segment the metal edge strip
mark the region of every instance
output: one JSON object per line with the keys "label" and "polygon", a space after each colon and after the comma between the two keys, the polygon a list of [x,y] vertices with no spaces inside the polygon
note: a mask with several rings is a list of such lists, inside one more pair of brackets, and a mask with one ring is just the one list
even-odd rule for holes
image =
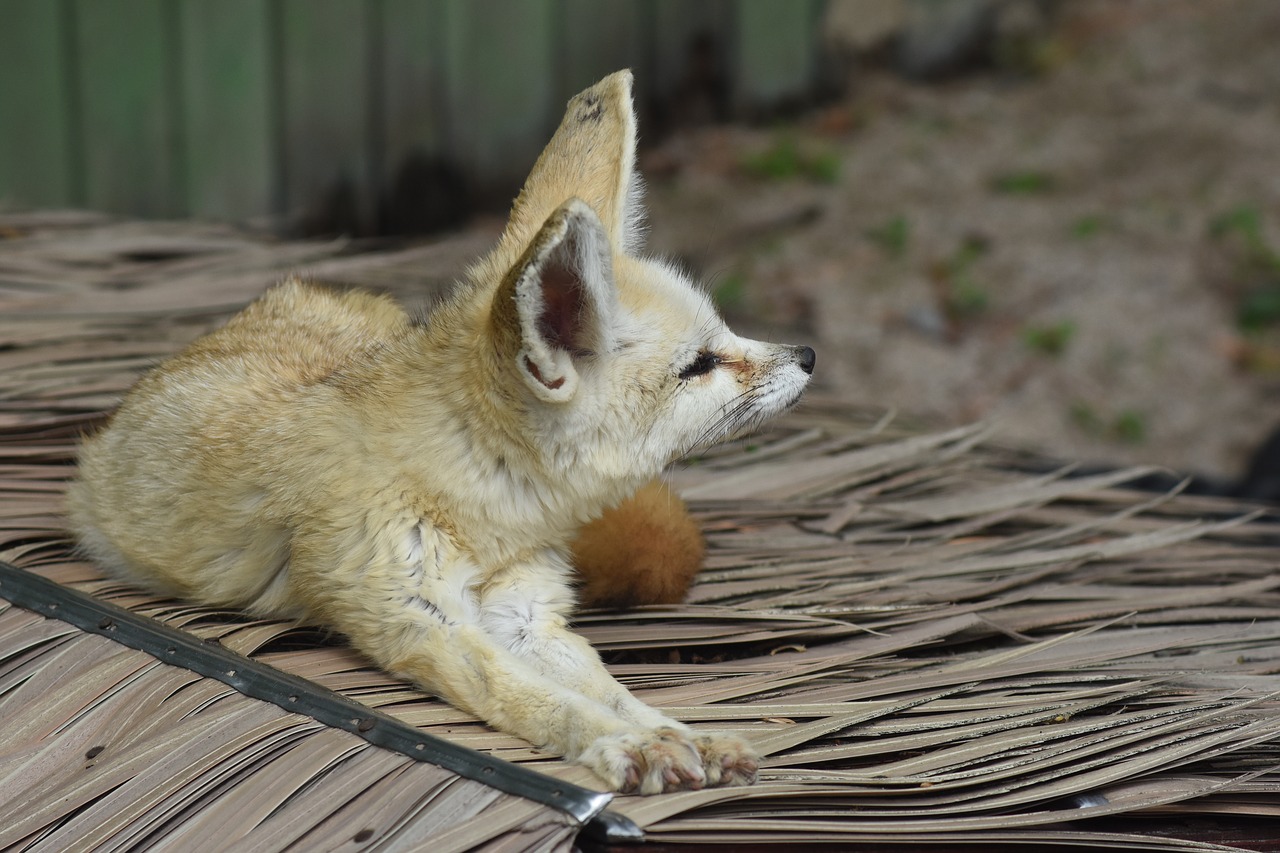
{"label": "metal edge strip", "polygon": [[605,810],[614,796],[562,782],[421,731],[393,717],[312,682],[254,660],[143,615],[132,612],[0,561],[0,599],[150,654],[162,662],[179,666],[226,684],[242,694],[309,717],[325,725],[347,731],[376,746],[455,772],[460,776],[564,812],[584,826],[586,837],[612,844],[642,842],[644,832],[627,817]]}

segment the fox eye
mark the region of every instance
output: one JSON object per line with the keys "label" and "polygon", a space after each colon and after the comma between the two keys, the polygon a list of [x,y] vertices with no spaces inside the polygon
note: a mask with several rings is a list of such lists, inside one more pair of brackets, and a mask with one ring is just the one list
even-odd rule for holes
{"label": "fox eye", "polygon": [[692,362],[679,372],[680,380],[687,380],[708,373],[721,363],[721,359],[718,355],[704,350],[700,352]]}

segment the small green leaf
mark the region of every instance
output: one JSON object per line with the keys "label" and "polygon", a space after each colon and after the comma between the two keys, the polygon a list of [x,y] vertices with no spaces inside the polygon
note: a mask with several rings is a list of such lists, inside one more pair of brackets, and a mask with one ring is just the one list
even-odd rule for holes
{"label": "small green leaf", "polygon": [[1075,401],[1069,409],[1069,416],[1071,420],[1078,428],[1087,433],[1097,435],[1102,429],[1102,419],[1092,405],[1083,401]]}
{"label": "small green leaf", "polygon": [[1143,415],[1133,410],[1125,410],[1118,414],[1113,424],[1113,433],[1121,441],[1131,444],[1138,444],[1146,439],[1146,422]]}
{"label": "small green leaf", "polygon": [[745,299],[746,287],[746,278],[742,273],[734,271],[727,274],[712,286],[712,297],[716,304],[722,308],[731,309],[740,307]]}
{"label": "small green leaf", "polygon": [[1024,330],[1023,335],[1024,342],[1028,348],[1045,355],[1057,357],[1065,351],[1076,330],[1076,324],[1068,319],[1051,325],[1030,327]]}
{"label": "small green leaf", "polygon": [[910,225],[904,216],[900,215],[892,218],[883,224],[867,230],[866,235],[893,257],[901,257],[905,252],[910,236]]}
{"label": "small green leaf", "polygon": [[1237,309],[1237,324],[1242,331],[1255,332],[1280,323],[1280,281],[1268,283],[1251,291],[1244,296]]}
{"label": "small green leaf", "polygon": [[991,186],[995,191],[1008,194],[1022,195],[1042,194],[1056,189],[1056,180],[1053,175],[1046,172],[1031,170],[1006,173],[995,177],[992,181]]}
{"label": "small green leaf", "polygon": [[744,162],[744,167],[749,174],[758,178],[779,180],[794,178],[801,173],[801,159],[799,149],[794,139],[790,137],[782,137],[764,151],[748,157]]}
{"label": "small green leaf", "polygon": [[1070,229],[1071,236],[1081,239],[1092,237],[1102,231],[1108,224],[1106,219],[1099,215],[1086,215],[1073,222]]}
{"label": "small green leaf", "polygon": [[782,135],[770,147],[743,160],[743,169],[753,177],[771,180],[784,180],[803,178],[819,183],[833,184],[839,176],[841,163],[838,153],[830,149],[814,151],[802,148],[795,138],[789,135]]}

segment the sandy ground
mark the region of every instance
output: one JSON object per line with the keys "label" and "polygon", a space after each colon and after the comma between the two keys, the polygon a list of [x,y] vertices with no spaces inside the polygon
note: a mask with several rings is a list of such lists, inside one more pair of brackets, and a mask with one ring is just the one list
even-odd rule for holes
{"label": "sandy ground", "polygon": [[766,128],[710,127],[684,132],[645,152],[641,163],[650,179],[651,248],[678,256],[710,283],[730,317],[772,337],[812,342],[819,353],[818,376],[825,385],[857,400],[952,423],[990,418],[1006,442],[1031,446],[1062,458],[1150,463],[1231,476],[1280,420],[1280,357],[1276,346],[1280,293],[1280,3],[1273,0],[1067,0],[1061,16],[1021,66],[990,69],[942,83],[910,83],[886,70],[859,69],[844,100],[788,123]]}

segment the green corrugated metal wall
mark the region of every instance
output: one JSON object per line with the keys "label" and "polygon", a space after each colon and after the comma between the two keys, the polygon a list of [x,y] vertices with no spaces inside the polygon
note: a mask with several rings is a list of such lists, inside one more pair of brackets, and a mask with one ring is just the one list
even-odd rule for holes
{"label": "green corrugated metal wall", "polygon": [[407,177],[429,187],[448,175],[472,190],[508,193],[551,132],[567,97],[612,69],[633,67],[642,103],[677,105],[689,80],[692,44],[715,49],[708,59],[730,105],[741,110],[807,94],[814,86],[820,0],[0,0],[0,207],[84,207],[139,216],[275,221],[298,226],[311,217],[342,212],[327,226],[366,232],[385,227],[390,201]]}

